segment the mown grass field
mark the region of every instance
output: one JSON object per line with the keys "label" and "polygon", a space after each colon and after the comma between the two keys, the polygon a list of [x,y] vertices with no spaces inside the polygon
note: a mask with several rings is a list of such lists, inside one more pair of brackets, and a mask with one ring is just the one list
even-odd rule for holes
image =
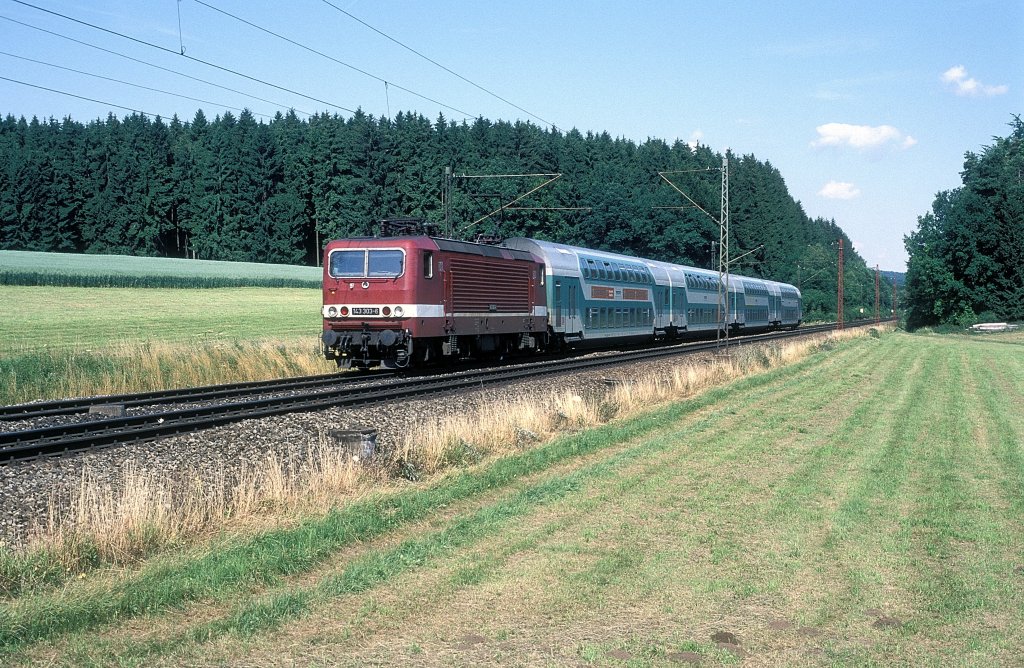
{"label": "mown grass field", "polygon": [[618,421],[387,495],[372,496],[293,526],[262,534],[223,537],[205,547],[153,559],[136,569],[93,573],[57,589],[38,588],[0,603],[0,663],[15,665],[481,665],[733,665],[1015,665],[1024,642],[1024,459],[1021,448],[1024,425],[1024,340],[1012,337],[947,337],[894,334],[839,343],[798,363],[747,378],[630,420]]}

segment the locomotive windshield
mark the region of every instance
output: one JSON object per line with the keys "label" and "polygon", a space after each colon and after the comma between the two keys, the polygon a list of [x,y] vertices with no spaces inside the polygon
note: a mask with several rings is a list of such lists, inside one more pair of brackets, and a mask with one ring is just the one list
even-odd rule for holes
{"label": "locomotive windshield", "polygon": [[400,276],[404,270],[404,252],[398,249],[390,250],[377,249],[361,250],[336,250],[330,254],[329,275],[336,278],[391,278]]}

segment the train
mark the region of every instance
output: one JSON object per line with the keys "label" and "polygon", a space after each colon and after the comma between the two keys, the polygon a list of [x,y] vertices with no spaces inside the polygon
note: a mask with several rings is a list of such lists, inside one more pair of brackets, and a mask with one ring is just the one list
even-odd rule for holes
{"label": "train", "polygon": [[407,368],[468,358],[500,357],[566,349],[606,348],[658,340],[715,335],[726,328],[735,333],[799,327],[804,313],[800,290],[789,284],[732,274],[727,282],[727,298],[723,300],[718,272],[530,238],[509,238],[499,244],[477,243],[418,233],[333,240],[326,246],[323,259],[322,354],[342,368]]}

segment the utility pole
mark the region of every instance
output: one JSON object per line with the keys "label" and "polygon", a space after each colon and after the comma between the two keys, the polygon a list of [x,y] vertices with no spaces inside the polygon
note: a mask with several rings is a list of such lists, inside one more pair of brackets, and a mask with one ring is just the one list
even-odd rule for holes
{"label": "utility pole", "polygon": [[444,175],[444,182],[442,192],[442,205],[444,213],[444,224],[445,234],[447,238],[453,238],[454,235],[450,223],[450,202],[451,196],[452,174],[451,166],[445,166]]}
{"label": "utility pole", "polygon": [[837,313],[837,330],[842,330],[844,327],[844,294],[843,271],[844,258],[843,251],[843,239],[839,238],[838,268]]}
{"label": "utility pole", "polygon": [[880,296],[879,292],[880,286],[879,267],[876,263],[875,280],[875,318],[876,324],[880,323]]}
{"label": "utility pole", "polygon": [[897,317],[897,285],[895,279],[893,282],[892,314],[894,321]]}

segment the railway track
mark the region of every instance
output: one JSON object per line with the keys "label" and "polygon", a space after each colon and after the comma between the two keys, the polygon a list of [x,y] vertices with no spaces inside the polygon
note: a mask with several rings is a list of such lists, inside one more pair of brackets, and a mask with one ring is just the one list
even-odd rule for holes
{"label": "railway track", "polygon": [[192,403],[267,394],[309,390],[347,384],[372,382],[395,376],[393,372],[380,372],[372,376],[328,374],[296,378],[271,380],[156,391],[140,393],[83,397],[5,406],[0,406],[0,421],[28,420],[46,417],[83,413],[98,405],[109,404],[118,404],[128,408],[172,404]]}
{"label": "railway track", "polygon": [[[607,367],[670,356],[705,352],[719,347],[715,341],[646,348],[602,356],[531,362],[514,366],[471,370],[442,375],[391,378],[358,376],[350,379],[335,374],[282,381],[272,381],[138,394],[96,397],[0,408],[1,419],[25,419],[29,415],[40,417],[82,412],[92,405],[118,403],[130,406],[207,401],[218,403],[131,416],[102,419],[0,433],[0,464],[71,453],[120,444],[149,441],[240,421],[294,412],[312,411],[335,407],[348,407],[463,390],[539,376]],[[733,340],[745,344],[833,330],[833,324],[790,331],[751,335]]]}

